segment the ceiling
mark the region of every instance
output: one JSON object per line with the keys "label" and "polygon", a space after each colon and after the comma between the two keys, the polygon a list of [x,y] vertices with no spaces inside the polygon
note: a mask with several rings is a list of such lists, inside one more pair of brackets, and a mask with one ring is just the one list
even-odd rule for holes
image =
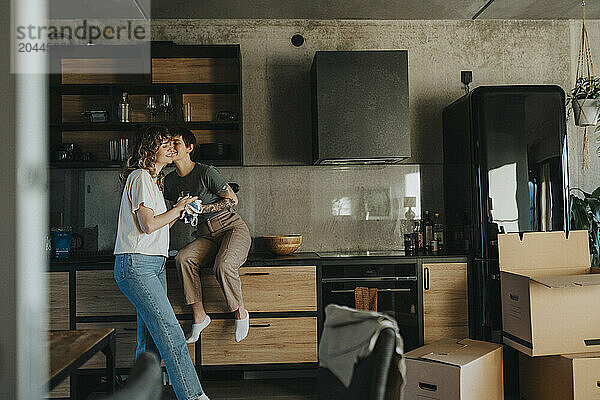
{"label": "ceiling", "polygon": [[[442,19],[459,20],[470,19],[477,15],[477,19],[581,19],[581,2],[574,0],[367,0],[216,0],[107,0],[100,2],[96,0],[50,0],[50,18],[142,18],[142,9],[146,15],[149,8],[153,19],[171,18],[190,19],[359,19],[386,20],[431,20]],[[588,1],[586,8],[586,17],[590,19],[600,19],[600,1]]]}

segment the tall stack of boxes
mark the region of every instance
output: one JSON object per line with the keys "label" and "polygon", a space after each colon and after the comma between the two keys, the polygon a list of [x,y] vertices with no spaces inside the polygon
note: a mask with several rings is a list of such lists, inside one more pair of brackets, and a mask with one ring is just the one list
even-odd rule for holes
{"label": "tall stack of boxes", "polygon": [[[499,235],[499,260],[501,275],[503,342],[519,351],[520,396],[524,400],[600,400],[600,274],[590,268],[590,257],[587,231],[571,231],[568,236],[563,232],[537,232]],[[419,348],[405,354],[407,375],[404,397],[409,399],[480,400],[503,400],[502,347],[497,344],[468,339],[445,339]]]}
{"label": "tall stack of boxes", "polygon": [[587,231],[572,231],[567,238],[564,232],[543,232],[499,235],[499,257],[501,276],[503,342],[521,352],[519,365],[521,398],[525,400],[554,399],[569,400],[600,399],[600,274],[591,274]]}

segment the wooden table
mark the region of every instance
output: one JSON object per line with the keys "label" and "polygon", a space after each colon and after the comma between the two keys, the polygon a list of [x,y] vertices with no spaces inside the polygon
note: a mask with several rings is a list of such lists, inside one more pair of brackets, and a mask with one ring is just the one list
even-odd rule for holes
{"label": "wooden table", "polygon": [[[115,329],[109,329],[70,330],[52,331],[49,332],[49,356],[50,360],[49,383],[49,389],[52,390],[68,376],[73,375],[79,367],[80,367],[99,351],[102,351],[106,357],[106,373],[107,377],[108,393],[113,393],[115,388]],[[77,398],[71,390],[71,398]],[[73,390],[74,385],[70,385]]]}

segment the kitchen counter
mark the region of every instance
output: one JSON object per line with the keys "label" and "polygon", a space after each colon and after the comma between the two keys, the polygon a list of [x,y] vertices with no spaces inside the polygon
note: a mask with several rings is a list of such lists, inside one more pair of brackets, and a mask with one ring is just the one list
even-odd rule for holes
{"label": "kitchen counter", "polygon": [[[374,251],[368,252],[298,252],[285,256],[279,256],[266,252],[250,252],[244,266],[285,265],[296,265],[310,263],[335,263],[346,260],[362,260],[401,259],[406,261],[417,260],[425,260],[455,262],[465,261],[468,256],[460,255],[432,254],[406,255],[401,251]],[[67,259],[49,259],[49,271],[67,271],[74,267],[81,269],[107,269],[107,264],[111,266],[114,262],[114,255],[110,252],[100,252],[81,255],[74,255]],[[167,261],[168,266],[174,265],[174,257],[170,257]]]}
{"label": "kitchen counter", "polygon": [[[110,252],[99,252],[99,253],[83,255],[74,255],[67,259],[49,259],[49,271],[66,271],[73,267],[77,267],[81,269],[95,269],[99,267],[104,267],[100,269],[106,269],[106,264],[114,264],[114,255]],[[297,263],[316,262],[320,260],[319,256],[313,252],[300,252],[285,256],[279,256],[265,252],[250,252],[244,266],[271,265],[282,263],[288,265],[292,265]],[[169,257],[167,261],[167,266],[174,264],[174,257]]]}

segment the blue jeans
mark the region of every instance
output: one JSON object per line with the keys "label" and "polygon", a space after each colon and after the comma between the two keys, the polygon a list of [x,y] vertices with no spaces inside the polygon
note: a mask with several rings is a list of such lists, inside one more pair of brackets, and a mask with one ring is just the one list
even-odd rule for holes
{"label": "blue jeans", "polygon": [[164,361],[171,383],[178,400],[196,400],[204,393],[188,351],[183,331],[175,315],[167,296],[166,285],[165,257],[139,254],[118,254],[115,259],[114,276],[119,288],[135,307],[137,312],[137,331],[138,345],[135,356],[144,351],[152,349],[154,343],[160,356]]}

